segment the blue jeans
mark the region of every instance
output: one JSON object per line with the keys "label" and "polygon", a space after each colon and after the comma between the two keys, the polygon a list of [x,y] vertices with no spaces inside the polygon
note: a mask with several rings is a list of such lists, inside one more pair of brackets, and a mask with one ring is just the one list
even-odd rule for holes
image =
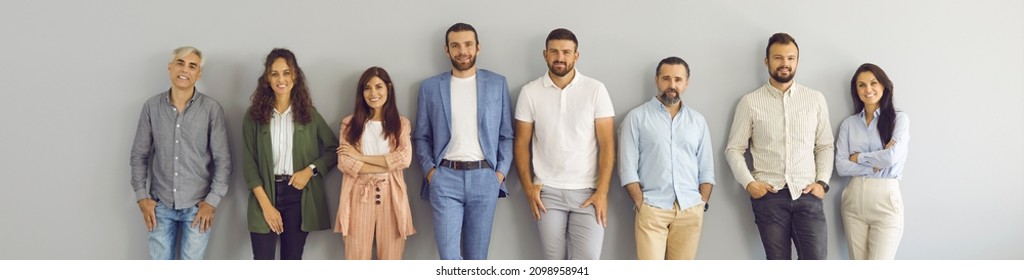
{"label": "blue jeans", "polygon": [[456,170],[438,166],[431,179],[429,191],[429,199],[433,210],[434,230],[437,245],[441,260],[458,260],[462,259],[475,260],[487,259],[493,221],[500,185],[494,170],[489,168],[484,168],[468,170]]}
{"label": "blue jeans", "polygon": [[784,189],[774,193],[770,192],[758,199],[751,199],[755,222],[758,228],[767,259],[772,260],[787,260],[792,259],[792,248],[795,244],[799,259],[820,260],[827,258],[827,227],[823,207],[823,201],[812,194],[803,194],[796,200],[792,200],[789,189]]}
{"label": "blue jeans", "polygon": [[[168,260],[175,259],[176,247],[180,246],[180,258],[186,260],[199,260],[204,258],[210,232],[200,233],[198,224],[194,229],[191,225],[198,211],[198,204],[189,208],[177,210],[171,208],[158,201],[155,209],[156,225],[151,233],[149,232],[148,244],[151,258],[157,260]],[[180,230],[181,234],[181,243],[177,244]]]}

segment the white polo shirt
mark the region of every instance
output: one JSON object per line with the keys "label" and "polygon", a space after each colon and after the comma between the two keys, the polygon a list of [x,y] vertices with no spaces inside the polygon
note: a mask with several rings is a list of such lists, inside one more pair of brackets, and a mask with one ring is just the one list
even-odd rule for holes
{"label": "white polo shirt", "polygon": [[572,81],[563,89],[558,88],[546,73],[541,77],[532,81],[523,87],[518,98],[514,119],[533,124],[534,128],[532,143],[532,162],[535,176],[534,183],[561,189],[575,189],[596,188],[598,156],[599,150],[595,133],[595,119],[614,116],[614,110],[607,90],[603,83],[581,74],[577,69]]}

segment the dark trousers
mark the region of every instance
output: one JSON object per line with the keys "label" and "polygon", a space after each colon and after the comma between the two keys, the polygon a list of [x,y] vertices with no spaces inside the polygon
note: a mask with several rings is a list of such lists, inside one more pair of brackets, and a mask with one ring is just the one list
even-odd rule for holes
{"label": "dark trousers", "polygon": [[823,201],[812,194],[803,194],[796,200],[792,200],[789,189],[784,189],[774,193],[770,192],[758,199],[751,198],[752,207],[755,219],[765,251],[767,260],[791,260],[792,246],[795,245],[799,259],[818,260],[827,259],[827,226],[823,209]]}
{"label": "dark trousers", "polygon": [[275,186],[276,190],[275,206],[280,213],[282,219],[284,231],[279,235],[273,232],[262,234],[250,232],[251,241],[254,259],[259,260],[270,260],[275,259],[276,248],[278,239],[280,239],[281,249],[280,259],[285,260],[301,260],[308,233],[301,230],[302,219],[301,212],[301,197],[302,191],[296,189],[292,186],[288,186],[288,180],[282,182],[276,182]]}

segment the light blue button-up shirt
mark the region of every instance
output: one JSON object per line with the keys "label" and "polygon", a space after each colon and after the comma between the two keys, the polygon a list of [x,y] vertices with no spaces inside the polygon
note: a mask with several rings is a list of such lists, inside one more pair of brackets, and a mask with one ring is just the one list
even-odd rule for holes
{"label": "light blue button-up shirt", "polygon": [[715,184],[714,173],[713,153],[708,125],[703,115],[684,104],[674,119],[658,99],[653,99],[635,108],[626,116],[621,125],[619,151],[619,174],[623,186],[633,183],[639,183],[644,196],[644,203],[662,209],[673,209],[673,202],[678,202],[680,209],[685,209],[702,203],[699,187],[701,183]]}
{"label": "light blue button-up shirt", "polygon": [[[875,116],[870,124],[866,124],[864,111],[848,117],[841,123],[837,137],[835,166],[839,175],[844,176],[861,176],[873,178],[901,179],[910,140],[909,131],[909,119],[906,113],[897,111],[892,139],[896,143],[892,148],[885,149],[877,128],[878,117],[880,113],[876,109]],[[850,155],[859,152],[857,163],[849,160]],[[879,172],[874,172],[872,168],[879,168]]]}

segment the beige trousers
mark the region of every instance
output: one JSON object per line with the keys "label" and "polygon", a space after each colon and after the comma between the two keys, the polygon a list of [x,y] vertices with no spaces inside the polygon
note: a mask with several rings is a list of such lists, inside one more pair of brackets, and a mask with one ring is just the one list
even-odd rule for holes
{"label": "beige trousers", "polygon": [[848,242],[850,258],[856,260],[890,260],[894,258],[903,233],[904,223],[904,215],[903,204],[898,181],[894,179],[882,179],[876,178],[854,177],[843,191],[842,198],[842,218]]}
{"label": "beige trousers", "polygon": [[641,260],[690,260],[695,259],[700,237],[704,212],[704,203],[683,210],[679,209],[678,203],[674,203],[672,210],[656,208],[645,203],[637,209],[635,217],[635,230],[637,253],[637,258]]}

